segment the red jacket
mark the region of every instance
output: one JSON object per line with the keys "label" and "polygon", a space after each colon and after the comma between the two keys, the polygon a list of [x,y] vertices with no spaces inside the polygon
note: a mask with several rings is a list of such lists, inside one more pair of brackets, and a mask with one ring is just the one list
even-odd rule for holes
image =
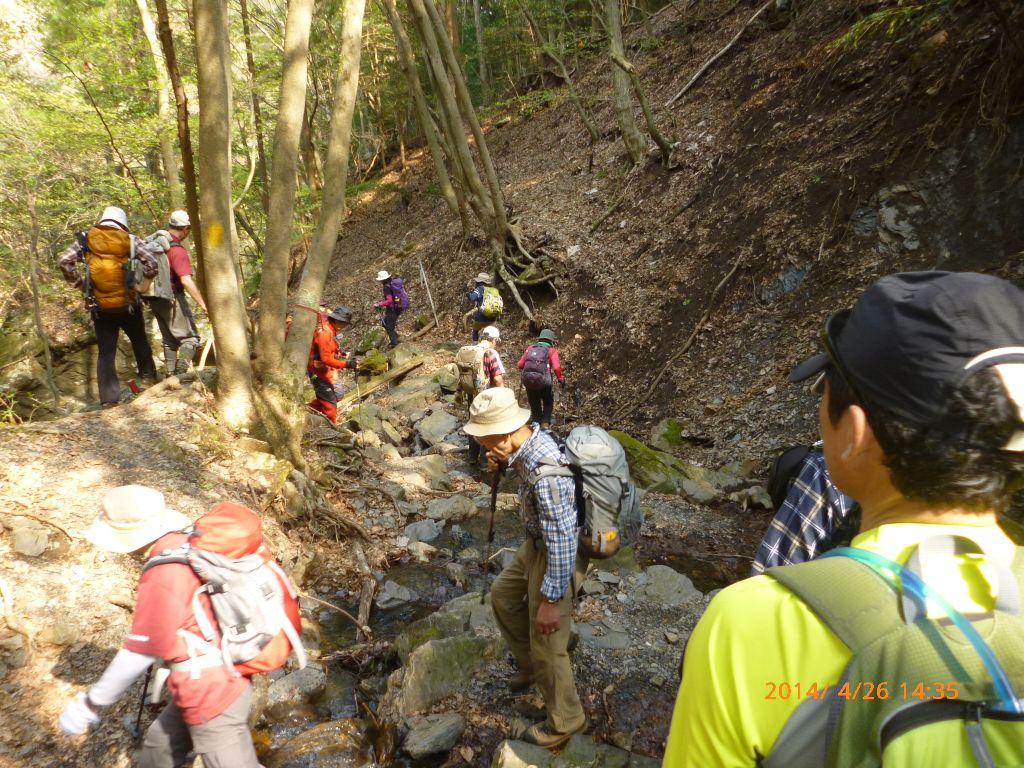
{"label": "red jacket", "polygon": [[308,373],[322,378],[332,384],[337,381],[337,371],[348,367],[348,363],[342,353],[335,337],[334,330],[326,319],[321,318],[318,322],[313,336],[307,368]]}
{"label": "red jacket", "polygon": [[[557,350],[554,346],[549,346],[548,363],[551,371],[561,384],[564,380],[560,365],[560,358]],[[529,349],[537,344],[531,344],[524,352],[517,364],[517,369],[522,370],[524,367]]]}

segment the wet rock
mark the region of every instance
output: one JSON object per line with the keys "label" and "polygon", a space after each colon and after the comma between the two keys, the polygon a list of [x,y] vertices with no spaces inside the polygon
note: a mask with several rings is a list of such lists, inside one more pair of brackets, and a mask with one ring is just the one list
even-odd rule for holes
{"label": "wet rock", "polygon": [[413,717],[407,723],[410,729],[401,749],[413,759],[421,759],[430,755],[447,752],[456,744],[465,729],[465,721],[460,714],[436,714],[423,717]]}
{"label": "wet rock", "polygon": [[611,557],[600,561],[600,566],[603,571],[615,571],[624,576],[630,574],[638,573],[642,570],[637,560],[634,546],[627,546]]}
{"label": "wet rock", "polygon": [[396,607],[413,601],[417,599],[417,594],[408,588],[388,579],[384,584],[375,601],[378,608],[385,609]]}
{"label": "wet rock", "polygon": [[371,768],[375,763],[372,757],[372,745],[366,734],[367,728],[365,721],[354,719],[328,721],[305,731],[287,741],[275,754],[266,768]]}
{"label": "wet rock", "polygon": [[405,529],[405,535],[412,541],[430,542],[436,539],[440,535],[444,525],[443,521],[440,526],[433,520],[422,520],[408,525]]}
{"label": "wet rock", "polygon": [[34,523],[22,525],[17,525],[12,533],[11,545],[16,553],[29,557],[38,557],[46,551],[49,545],[49,529]]}
{"label": "wet rock", "polygon": [[500,639],[462,636],[427,641],[409,656],[396,702],[400,713],[407,715],[424,709],[449,695],[465,688],[478,669],[499,657],[503,651],[504,645]]}
{"label": "wet rock", "polygon": [[339,671],[332,671],[328,678],[326,691],[324,697],[332,718],[337,719],[354,717],[358,712],[355,697],[355,691],[359,679],[352,673],[341,670]]}
{"label": "wet rock", "polygon": [[638,592],[638,596],[650,602],[668,607],[677,607],[701,599],[703,594],[695,588],[689,578],[667,566],[661,565],[653,565],[646,570],[647,582]]}
{"label": "wet rock", "polygon": [[435,520],[448,520],[456,522],[460,522],[474,515],[477,511],[472,500],[461,495],[444,498],[435,498],[428,503],[425,513],[428,518]]}
{"label": "wet rock", "polygon": [[268,691],[265,712],[266,716],[272,718],[285,718],[291,710],[300,705],[313,702],[325,692],[327,685],[327,674],[320,664],[308,664],[305,668],[290,673],[273,682]]}
{"label": "wet rock", "polygon": [[698,480],[705,479],[706,472],[701,468],[684,461],[664,452],[649,447],[621,431],[613,430],[609,433],[622,445],[626,453],[632,479],[638,487],[651,491],[681,494],[683,480]]}
{"label": "wet rock", "polygon": [[442,409],[438,408],[416,425],[417,434],[427,443],[432,446],[440,443],[460,425],[460,421],[456,418]]}

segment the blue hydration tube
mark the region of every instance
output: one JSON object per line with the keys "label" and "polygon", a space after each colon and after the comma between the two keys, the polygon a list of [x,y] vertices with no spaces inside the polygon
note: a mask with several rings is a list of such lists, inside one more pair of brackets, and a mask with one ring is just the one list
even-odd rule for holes
{"label": "blue hydration tube", "polygon": [[1017,695],[1006,672],[990,648],[967,619],[940,594],[926,583],[914,572],[895,562],[867,550],[851,547],[841,547],[824,553],[821,557],[847,557],[865,564],[880,575],[899,593],[901,588],[924,604],[926,598],[933,600],[974,647],[991,676],[995,690],[1002,703],[994,708],[998,710],[1024,714],[1024,704]]}

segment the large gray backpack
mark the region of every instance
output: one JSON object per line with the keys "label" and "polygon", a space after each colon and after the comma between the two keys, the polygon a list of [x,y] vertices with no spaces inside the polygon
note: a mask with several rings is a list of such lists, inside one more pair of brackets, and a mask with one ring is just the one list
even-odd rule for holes
{"label": "large gray backpack", "polygon": [[147,290],[141,294],[144,300],[161,299],[173,300],[174,296],[171,281],[169,260],[167,254],[172,244],[169,232],[165,230],[158,230],[142,240],[144,244],[158,262],[158,271]]}
{"label": "large gray backpack", "polygon": [[574,477],[580,547],[590,558],[601,559],[613,556],[623,547],[637,544],[643,519],[636,488],[631,481],[627,460],[622,446],[603,429],[592,425],[574,427],[562,444],[561,461],[543,463],[530,475],[531,486],[546,477]]}

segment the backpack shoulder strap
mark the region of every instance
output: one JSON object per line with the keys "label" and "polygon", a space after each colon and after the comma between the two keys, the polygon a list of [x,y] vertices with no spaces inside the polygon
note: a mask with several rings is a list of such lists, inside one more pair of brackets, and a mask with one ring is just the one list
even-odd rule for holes
{"label": "backpack shoulder strap", "polygon": [[188,556],[190,549],[190,545],[185,543],[178,547],[173,549],[166,549],[161,551],[149,558],[143,566],[141,574],[152,568],[163,564],[174,563],[187,565],[191,567],[191,563]]}
{"label": "backpack shoulder strap", "polygon": [[[778,566],[766,570],[764,574],[779,582],[803,601],[828,628],[856,654],[863,648],[879,637],[904,625],[896,594],[883,579],[865,565],[847,558],[837,557],[821,559],[789,566]],[[879,610],[879,606],[891,605],[892,610]]]}

